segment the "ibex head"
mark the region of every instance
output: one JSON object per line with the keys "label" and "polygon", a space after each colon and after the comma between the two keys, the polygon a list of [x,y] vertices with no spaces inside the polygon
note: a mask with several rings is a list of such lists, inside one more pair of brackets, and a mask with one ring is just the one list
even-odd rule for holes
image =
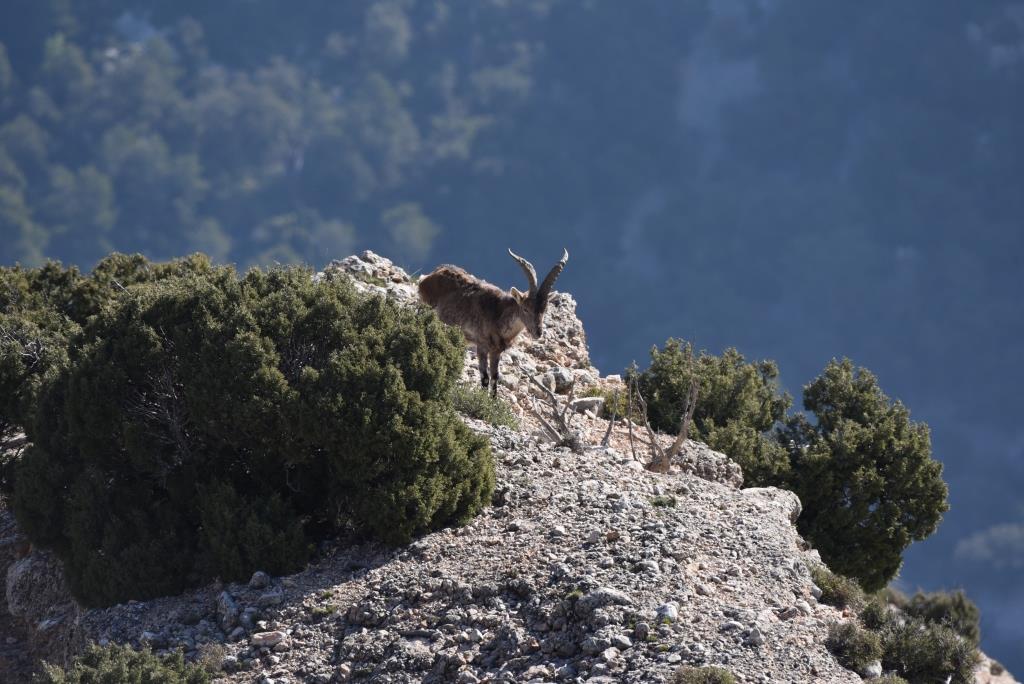
{"label": "ibex head", "polygon": [[569,256],[567,250],[563,249],[563,255],[561,259],[551,270],[538,287],[536,272],[532,264],[524,258],[517,255],[509,249],[509,253],[522,268],[528,280],[529,288],[528,292],[522,292],[515,288],[511,288],[510,293],[519,303],[519,317],[531,335],[535,338],[540,338],[543,332],[543,319],[552,287],[564,268]]}

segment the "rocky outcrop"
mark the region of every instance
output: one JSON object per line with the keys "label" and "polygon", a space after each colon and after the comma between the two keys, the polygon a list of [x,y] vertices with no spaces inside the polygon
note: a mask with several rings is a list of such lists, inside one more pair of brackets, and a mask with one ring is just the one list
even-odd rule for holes
{"label": "rocky outcrop", "polygon": [[[220,682],[563,682],[664,682],[681,665],[721,665],[743,682],[861,682],[861,676],[840,666],[824,646],[828,624],[845,616],[820,602],[808,568],[821,560],[793,528],[802,506],[794,493],[772,488],[740,489],[743,473],[728,457],[694,441],[687,441],[667,474],[646,470],[647,444],[639,433],[630,441],[624,427],[612,431],[607,447],[597,447],[609,425],[588,406],[577,413],[584,453],[553,447],[526,409],[536,400],[530,375],[557,392],[590,384],[617,385],[590,365],[584,334],[571,296],[555,293],[543,339],[521,337],[503,369],[502,396],[519,409],[523,428],[515,431],[467,419],[469,426],[489,439],[496,459],[497,486],[491,506],[465,527],[428,534],[404,548],[326,545],[306,571],[284,578],[257,572],[248,583],[211,584],[182,595],[85,611],[68,602],[56,561],[44,552],[27,553],[23,542],[0,543],[0,567],[7,579],[8,616],[22,632],[4,653],[27,653],[60,663],[85,642],[146,644],[158,652],[180,649],[221,667]],[[336,262],[315,277],[353,277],[360,288],[416,304],[415,285],[406,273],[387,260],[368,252]],[[9,658],[8,670],[0,660],[0,680],[21,681],[25,662]],[[1012,683],[990,663],[978,669],[979,682]],[[475,363],[469,350],[466,376],[474,381]],[[5,538],[17,532],[0,525]]]}

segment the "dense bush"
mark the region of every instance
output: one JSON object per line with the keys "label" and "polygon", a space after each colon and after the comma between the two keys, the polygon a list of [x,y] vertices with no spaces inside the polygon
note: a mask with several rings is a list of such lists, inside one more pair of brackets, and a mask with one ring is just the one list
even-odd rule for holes
{"label": "dense bush", "polygon": [[884,653],[882,658],[883,668],[895,671],[910,682],[950,682],[954,684],[971,684],[974,680],[974,670],[979,657],[976,647],[951,629],[940,624],[928,623],[915,617],[904,621],[892,620],[881,632]]}
{"label": "dense bush", "polygon": [[914,540],[923,540],[935,530],[947,506],[947,488],[941,477],[942,465],[932,458],[928,426],[910,421],[908,410],[899,402],[892,403],[878,386],[876,379],[867,369],[855,369],[849,360],[830,362],[821,376],[804,388],[804,406],[816,419],[813,424],[802,414],[791,417],[779,438],[791,447],[792,467],[786,486],[799,495],[804,509],[797,523],[798,529],[820,552],[827,564],[840,574],[857,579],[866,591],[881,589],[900,569],[903,550]]}
{"label": "dense bush", "polygon": [[885,669],[893,671],[904,680],[912,682],[944,682],[948,679],[962,684],[973,681],[973,669],[977,662],[977,641],[958,633],[955,625],[977,638],[977,609],[960,591],[953,594],[918,594],[911,600],[892,589],[878,594],[866,603],[858,615],[860,623],[878,638],[882,651],[881,660]]}
{"label": "dense bush", "polygon": [[[140,255],[112,254],[102,260],[88,276],[81,274],[76,267],[65,268],[52,261],[39,268],[0,267],[0,459],[3,459],[3,447],[18,430],[28,427],[34,421],[39,389],[47,379],[65,367],[68,361],[67,347],[71,339],[88,319],[134,285],[190,274],[211,273],[212,266],[206,256],[198,255],[162,264],[152,263]],[[0,465],[0,486],[8,493],[13,485],[10,464],[3,461]]]}
{"label": "dense bush", "polygon": [[668,432],[678,432],[692,379],[698,382],[698,400],[690,432],[691,437],[727,454],[743,468],[745,484],[752,486],[780,483],[789,467],[789,456],[769,432],[783,419],[792,401],[787,394],[780,393],[777,385],[778,369],[773,361],[749,363],[734,349],[728,349],[719,357],[703,352],[695,356],[691,344],[670,338],[662,349],[652,348],[650,366],[638,375],[638,386],[648,406],[648,416],[654,428]]}
{"label": "dense bush", "polygon": [[67,669],[45,664],[43,674],[35,678],[36,684],[206,684],[212,680],[211,675],[198,665],[186,664],[180,651],[163,658],[156,656],[147,650],[135,651],[131,647],[114,644],[107,647],[92,646],[83,654],[77,657]]}
{"label": "dense bush", "polygon": [[676,670],[673,676],[672,684],[735,684],[735,678],[727,669],[713,666],[697,667],[684,666]]}
{"label": "dense bush", "polygon": [[881,641],[876,633],[863,629],[854,622],[844,622],[831,624],[825,643],[826,647],[834,654],[841,665],[857,672],[861,672],[874,661],[880,660],[883,654]]}
{"label": "dense bush", "polygon": [[797,524],[801,534],[819,550],[824,560],[840,574],[857,580],[868,591],[878,590],[894,577],[902,562],[902,552],[912,541],[924,539],[935,530],[947,505],[941,464],[932,458],[928,426],[910,421],[908,410],[900,402],[891,402],[866,368],[855,369],[849,360],[831,361],[820,376],[804,388],[804,409],[815,416],[813,423],[804,413],[786,417],[791,399],[777,388],[778,370],[773,362],[746,363],[742,355],[730,348],[720,358],[704,353],[695,356],[689,344],[670,338],[662,349],[652,348],[650,367],[638,375],[638,385],[648,404],[648,416],[654,428],[677,432],[692,380],[700,387],[690,435],[729,456],[743,467],[745,485],[778,485],[796,492],[804,506]]}
{"label": "dense bush", "polygon": [[18,463],[13,502],[20,524],[34,542],[57,550],[75,594],[89,605],[170,593],[202,578],[242,579],[257,566],[278,573],[297,568],[308,558],[309,541],[325,533],[347,532],[399,544],[419,532],[467,519],[489,499],[494,472],[486,442],[470,433],[448,405],[462,362],[462,340],[429,312],[407,309],[385,299],[359,296],[345,278],[314,284],[307,270],[283,269],[237,277],[231,268],[209,268],[134,286],[92,315],[73,344],[67,367],[42,386],[30,435],[33,443]]}
{"label": "dense bush", "polygon": [[822,603],[840,608],[848,607],[858,611],[865,605],[866,599],[863,591],[856,581],[832,572],[826,567],[814,564],[811,568],[812,579],[822,592],[820,599]]}
{"label": "dense bush", "polygon": [[976,605],[962,591],[925,593],[918,592],[901,606],[905,613],[931,623],[945,625],[955,631],[976,647],[980,641],[980,612]]}
{"label": "dense bush", "polygon": [[861,622],[866,628],[874,630],[880,630],[886,627],[893,619],[893,612],[888,602],[881,598],[876,596],[866,603],[858,616]]}

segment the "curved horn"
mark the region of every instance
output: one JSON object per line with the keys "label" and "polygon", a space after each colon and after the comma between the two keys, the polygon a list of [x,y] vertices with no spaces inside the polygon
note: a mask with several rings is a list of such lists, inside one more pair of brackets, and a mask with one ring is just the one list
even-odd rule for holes
{"label": "curved horn", "polygon": [[545,278],[538,291],[538,297],[545,297],[549,294],[552,287],[564,268],[569,257],[568,251],[563,248],[563,255],[560,261],[556,264]]}
{"label": "curved horn", "polygon": [[517,255],[509,248],[508,251],[510,255],[520,266],[527,277],[529,284],[529,295],[534,295],[538,290],[536,273],[532,264],[522,257]]}

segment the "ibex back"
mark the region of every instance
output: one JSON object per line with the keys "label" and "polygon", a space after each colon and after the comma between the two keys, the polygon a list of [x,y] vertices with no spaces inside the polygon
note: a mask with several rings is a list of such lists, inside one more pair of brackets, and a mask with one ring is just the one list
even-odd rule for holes
{"label": "ibex back", "polygon": [[552,287],[568,260],[568,251],[563,249],[563,257],[552,269],[539,286],[534,268],[528,261],[509,250],[509,254],[515,259],[527,276],[530,289],[524,293],[513,287],[507,292],[470,274],[456,266],[442,265],[420,280],[418,288],[421,299],[435,309],[441,321],[461,328],[467,341],[476,346],[482,387],[496,394],[498,385],[500,356],[525,328],[537,339],[543,334],[543,319]]}

